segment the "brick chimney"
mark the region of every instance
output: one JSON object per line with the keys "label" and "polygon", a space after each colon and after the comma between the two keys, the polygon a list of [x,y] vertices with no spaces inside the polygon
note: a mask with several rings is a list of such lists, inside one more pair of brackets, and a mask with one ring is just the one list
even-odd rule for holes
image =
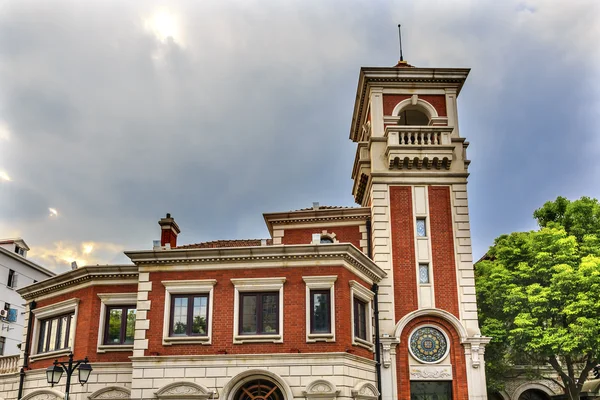
{"label": "brick chimney", "polygon": [[167,213],[165,218],[161,218],[158,223],[161,227],[161,247],[169,244],[171,248],[175,248],[177,245],[177,237],[180,232],[180,229],[177,224],[172,217],[170,213]]}

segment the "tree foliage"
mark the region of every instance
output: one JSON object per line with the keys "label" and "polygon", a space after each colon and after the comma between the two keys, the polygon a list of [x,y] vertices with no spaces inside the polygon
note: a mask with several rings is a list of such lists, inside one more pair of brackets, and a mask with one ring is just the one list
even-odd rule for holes
{"label": "tree foliage", "polygon": [[[600,205],[597,200],[584,197],[573,202],[559,196],[555,201],[548,202],[533,213],[540,227],[537,231],[512,233],[498,237],[485,258],[475,266],[476,282],[482,334],[493,338],[486,350],[486,372],[488,376],[488,389],[493,391],[502,389],[502,381],[514,373],[516,365],[551,365],[559,375],[567,395],[572,399],[578,398],[583,384],[592,368],[600,363]],[[535,370],[525,370],[533,375]]]}

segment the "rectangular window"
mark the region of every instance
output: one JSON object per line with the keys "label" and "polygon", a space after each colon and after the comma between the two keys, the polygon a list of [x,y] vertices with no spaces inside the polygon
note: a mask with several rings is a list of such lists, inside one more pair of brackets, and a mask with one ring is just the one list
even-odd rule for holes
{"label": "rectangular window", "polygon": [[189,336],[208,336],[208,294],[201,295],[172,295],[171,302],[170,336],[174,337]]}
{"label": "rectangular window", "polygon": [[70,348],[72,344],[72,330],[75,324],[72,324],[74,313],[70,313],[40,321],[38,348],[38,353],[50,352],[53,351]]}
{"label": "rectangular window", "polygon": [[430,283],[429,270],[429,264],[423,263],[419,265],[419,283],[422,284],[428,284]]}
{"label": "rectangular window", "polygon": [[6,339],[5,337],[0,337],[0,356],[2,356],[4,355],[4,351],[5,347]]}
{"label": "rectangular window", "polygon": [[133,344],[135,327],[136,314],[136,310],[135,306],[109,306],[106,310],[104,344],[109,345],[124,345]]}
{"label": "rectangular window", "polygon": [[9,272],[8,277],[7,286],[11,288],[15,288],[17,284],[17,281],[18,275],[14,270],[10,269]]}
{"label": "rectangular window", "polygon": [[358,298],[354,298],[354,337],[367,341],[367,330],[366,311],[367,303],[362,301]]}
{"label": "rectangular window", "polygon": [[279,292],[273,292],[271,293],[240,293],[240,314],[239,335],[245,335],[272,334],[278,334],[279,330]]}
{"label": "rectangular window", "polygon": [[311,312],[310,331],[315,334],[324,333],[331,333],[331,321],[330,314],[331,310],[330,303],[330,289],[326,290],[310,290],[310,304]]}
{"label": "rectangular window", "polygon": [[416,226],[417,236],[420,237],[425,237],[427,236],[426,223],[426,219],[424,218],[417,218],[416,221]]}

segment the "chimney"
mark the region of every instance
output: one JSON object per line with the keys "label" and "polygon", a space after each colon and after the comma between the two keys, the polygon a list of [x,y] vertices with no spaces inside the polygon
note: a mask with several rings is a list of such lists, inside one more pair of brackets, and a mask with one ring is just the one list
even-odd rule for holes
{"label": "chimney", "polygon": [[169,245],[171,248],[175,248],[177,245],[177,235],[181,232],[177,224],[172,217],[170,213],[167,213],[165,218],[159,219],[158,223],[161,227],[161,246]]}

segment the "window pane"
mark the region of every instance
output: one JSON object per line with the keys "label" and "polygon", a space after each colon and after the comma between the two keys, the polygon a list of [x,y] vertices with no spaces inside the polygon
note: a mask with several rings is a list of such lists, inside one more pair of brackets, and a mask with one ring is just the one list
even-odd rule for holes
{"label": "window pane", "polygon": [[242,305],[242,333],[247,334],[253,334],[257,333],[256,318],[257,320],[256,309],[256,295],[241,295]]}
{"label": "window pane", "polygon": [[60,318],[60,329],[59,346],[60,350],[68,347],[67,338],[67,332],[68,324],[70,317],[71,316],[67,315]]}
{"label": "window pane", "polygon": [[419,264],[419,283],[424,284],[430,283],[429,276],[429,265],[427,264]]}
{"label": "window pane", "polygon": [[58,323],[57,318],[49,321],[48,326],[49,324],[48,330],[49,328],[50,342],[47,351],[51,351],[56,350],[57,327]]}
{"label": "window pane", "polygon": [[207,334],[207,302],[208,298],[203,296],[204,297],[194,297],[193,310],[193,315],[192,334],[205,335]]}
{"label": "window pane", "polygon": [[366,340],[366,304],[358,299],[354,299],[355,304],[354,311],[354,322],[355,336],[364,340]]}
{"label": "window pane", "polygon": [[124,344],[133,344],[134,340],[135,325],[136,315],[136,309],[127,309],[127,315],[126,328],[125,339]]}
{"label": "window pane", "polygon": [[262,333],[277,333],[278,317],[277,312],[278,294],[267,294],[262,296]]}
{"label": "window pane", "polygon": [[188,301],[188,297],[175,297],[174,300],[173,325],[173,335],[186,335],[187,329]]}
{"label": "window pane", "polygon": [[46,350],[46,331],[47,321],[42,321],[40,324],[40,332],[38,344],[38,353],[45,352]]}
{"label": "window pane", "polygon": [[68,317],[69,321],[69,331],[67,345],[68,348],[72,348],[73,338],[74,335],[73,334],[75,328],[74,323],[74,314],[70,314]]}
{"label": "window pane", "polygon": [[416,220],[416,224],[417,236],[420,237],[426,237],[426,220],[423,218],[419,218]]}
{"label": "window pane", "polygon": [[312,292],[312,333],[330,333],[330,328],[329,326],[330,322],[330,309],[329,292]]}
{"label": "window pane", "polygon": [[107,336],[105,342],[107,344],[120,344],[121,327],[122,315],[122,309],[111,308],[113,309],[109,309],[108,316],[108,321]]}

